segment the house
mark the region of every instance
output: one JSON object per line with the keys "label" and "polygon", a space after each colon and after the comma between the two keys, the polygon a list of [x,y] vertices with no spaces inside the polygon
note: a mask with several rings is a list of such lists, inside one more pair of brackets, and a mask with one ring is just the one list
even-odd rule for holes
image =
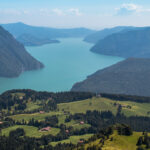
{"label": "house", "polygon": [[0,121],[0,124],[2,124],[4,123]]}
{"label": "house", "polygon": [[81,140],[77,143],[82,144],[84,143],[84,140]]}
{"label": "house", "polygon": [[22,99],[25,97],[21,96],[19,98],[20,100],[24,100]]}
{"label": "house", "polygon": [[40,129],[40,131],[50,131],[51,129],[51,127],[47,127]]}
{"label": "house", "polygon": [[96,93],[96,96],[97,98],[102,97],[100,93]]}
{"label": "house", "polygon": [[46,100],[52,100],[52,98],[50,97]]}
{"label": "house", "polygon": [[84,123],[84,121],[80,121],[80,124],[83,125]]}
{"label": "house", "polygon": [[41,114],[42,114],[46,113],[43,111],[38,112]]}
{"label": "house", "polygon": [[69,133],[69,130],[64,131],[67,133]]}

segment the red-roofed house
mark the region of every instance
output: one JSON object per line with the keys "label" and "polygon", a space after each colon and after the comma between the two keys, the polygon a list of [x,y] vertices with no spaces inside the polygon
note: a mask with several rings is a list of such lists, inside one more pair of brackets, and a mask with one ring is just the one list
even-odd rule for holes
{"label": "red-roofed house", "polygon": [[44,114],[45,112],[44,111],[40,111],[40,114]]}
{"label": "red-roofed house", "polygon": [[66,133],[69,133],[69,130],[66,130]]}
{"label": "red-roofed house", "polygon": [[51,129],[51,127],[47,127],[40,129],[40,131],[50,131]]}
{"label": "red-roofed house", "polygon": [[84,121],[81,121],[80,124],[83,125],[84,123]]}

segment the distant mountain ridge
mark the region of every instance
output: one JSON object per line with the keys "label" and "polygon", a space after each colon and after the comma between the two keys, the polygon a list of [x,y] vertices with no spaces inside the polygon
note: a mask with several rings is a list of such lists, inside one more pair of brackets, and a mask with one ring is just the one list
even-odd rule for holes
{"label": "distant mountain ridge", "polygon": [[100,70],[95,73],[91,75],[85,80],[74,85],[71,90],[74,91],[99,92],[103,93],[122,94],[131,95],[146,96],[150,96],[150,59],[142,58],[130,58],[128,59],[123,61],[109,67],[102,70]]}
{"label": "distant mountain ridge", "polygon": [[137,27],[127,26],[119,26],[111,28],[106,28],[102,30],[95,32],[86,36],[84,40],[86,42],[92,43],[96,43],[100,40],[101,40],[110,35],[115,33],[124,32],[135,29]]}
{"label": "distant mountain ridge", "polygon": [[44,67],[43,64],[38,61],[29,54],[25,49],[23,45],[16,41],[16,40],[10,33],[5,30],[0,26],[0,76],[3,77],[14,77],[18,76],[23,72],[25,71],[39,69]]}
{"label": "distant mountain ridge", "polygon": [[22,43],[26,46],[39,46],[52,43],[60,43],[60,41],[58,40],[54,40],[47,38],[45,38],[35,37],[29,34],[24,34],[20,35],[19,38],[18,36],[16,40],[17,40],[21,43]]}
{"label": "distant mountain ridge", "polygon": [[[75,37],[84,37],[94,32],[94,30],[92,30],[84,28],[79,28],[65,29],[61,29],[45,27],[32,26],[24,24],[24,23],[19,22],[19,23],[2,24],[3,27],[8,31],[20,42],[26,46],[26,44],[28,45],[32,45],[32,44],[32,42],[34,47],[37,42],[39,46],[41,43],[39,42],[46,43],[57,43],[59,42],[55,40],[58,38],[62,38]],[[34,38],[30,38],[31,41],[31,43],[29,43],[30,41],[26,42],[26,39],[30,37],[35,37]],[[35,40],[36,38],[36,42],[34,42]],[[24,38],[21,37],[23,36]]]}
{"label": "distant mountain ridge", "polygon": [[103,39],[98,41],[91,49],[92,52],[95,52],[100,54],[116,56],[127,58],[132,57],[146,58],[150,58],[150,27],[142,27],[144,28],[139,28],[125,32],[114,33],[114,34],[108,36]]}

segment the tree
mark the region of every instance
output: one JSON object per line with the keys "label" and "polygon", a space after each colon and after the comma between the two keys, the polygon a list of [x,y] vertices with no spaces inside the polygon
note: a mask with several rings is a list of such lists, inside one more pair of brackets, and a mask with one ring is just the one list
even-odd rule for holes
{"label": "tree", "polygon": [[143,137],[139,137],[138,141],[136,145],[139,146],[141,146],[143,143]]}

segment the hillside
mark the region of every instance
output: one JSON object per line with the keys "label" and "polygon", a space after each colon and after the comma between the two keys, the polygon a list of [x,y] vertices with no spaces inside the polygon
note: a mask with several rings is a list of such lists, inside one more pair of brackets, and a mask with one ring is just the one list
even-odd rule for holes
{"label": "hillside", "polygon": [[131,57],[149,58],[150,56],[150,28],[148,27],[146,28],[141,28],[134,30],[121,33],[115,33],[97,42],[96,45],[91,48],[91,51],[94,52],[102,54],[107,55],[117,56],[126,58]]}
{"label": "hillside", "polygon": [[60,43],[60,41],[56,40],[48,39],[50,38],[45,38],[35,37],[29,34],[24,34],[20,35],[18,38],[17,36],[17,40],[21,43],[22,43],[26,46],[40,46],[45,44],[56,43]]}
{"label": "hillside", "polygon": [[[1,132],[0,137],[1,141],[0,146],[2,150],[13,149],[19,150],[23,147],[27,147],[27,150],[39,149],[48,150],[75,150],[80,149],[87,150],[114,150],[136,150],[136,143],[144,148],[149,146],[150,142],[150,138],[148,132],[150,132],[150,116],[149,108],[150,102],[150,97],[129,96],[125,95],[123,96],[126,101],[122,99],[119,95],[115,95],[117,100],[102,97],[106,94],[96,97],[94,93],[72,92],[63,92],[59,93],[45,92],[38,92],[31,90],[11,90],[0,95],[0,110],[1,114],[0,119],[0,128]],[[112,98],[112,95],[106,95]],[[137,141],[142,138],[141,142]],[[141,132],[145,131],[144,134]]]}
{"label": "hillside", "polygon": [[[104,144],[103,146],[101,143],[102,138],[101,140],[101,138],[97,138],[97,139],[88,143],[84,145],[85,150],[86,149],[90,147],[94,149],[94,148],[98,148],[96,150],[101,147],[101,150],[137,150],[138,146],[136,145],[139,138],[140,137],[142,137],[142,133],[140,132],[133,132],[133,134],[129,136],[121,135],[120,136],[116,130],[113,131],[115,132],[111,135],[110,135],[108,139],[105,139]],[[146,146],[145,145],[141,145],[141,148],[144,148],[140,150],[150,150],[148,149],[149,148],[145,149]]]}
{"label": "hillside", "polygon": [[[44,44],[46,41],[46,45],[48,43],[56,43],[56,39],[59,38],[79,37],[84,37],[88,35],[89,34],[93,33],[94,31],[89,29],[83,28],[79,28],[65,29],[61,29],[45,27],[40,27],[27,25],[23,23],[19,22],[19,23],[6,24],[2,24],[3,27],[8,31],[19,41],[26,46],[30,45],[35,46],[37,42],[37,45]],[[30,38],[28,37],[33,37],[29,39],[31,40],[30,41],[25,39]],[[36,42],[34,42],[35,40],[36,38]],[[40,43],[41,42],[43,43]]]}
{"label": "hillside", "polygon": [[14,77],[18,76],[23,72],[25,71],[39,69],[43,67],[43,66],[40,62],[35,59],[25,50],[24,46],[15,40],[11,34],[10,34],[1,27],[0,28],[0,76],[3,77]]}
{"label": "hillside", "polygon": [[115,93],[133,95],[146,96],[150,96],[150,77],[149,79],[150,73],[150,67],[149,69],[150,63],[150,59],[146,59],[130,58],[126,60],[125,60],[107,68],[98,71],[90,76],[85,80],[82,82],[77,83],[72,87],[72,91],[87,91],[94,92],[111,93]]}
{"label": "hillside", "polygon": [[[0,137],[1,141],[0,146],[2,150],[13,149],[19,150],[23,147],[28,147],[24,150],[31,150],[35,149],[44,150],[77,150],[81,149],[90,150],[90,149],[103,150],[111,149],[120,150],[128,148],[128,150],[136,150],[137,146],[136,145],[140,138],[143,138],[142,142],[139,142],[139,146],[148,147],[150,143],[148,132],[150,132],[150,116],[149,118],[150,113],[149,109],[150,105],[150,97],[124,96],[125,101],[118,95],[114,95],[119,99],[115,100],[108,98],[104,98],[103,95],[112,98],[112,95],[107,95],[103,94],[97,97],[94,93],[78,92],[62,92],[58,93],[46,92],[38,92],[31,90],[11,90],[0,95],[0,110],[1,114],[0,119],[0,128],[1,132]],[[141,133],[145,130],[144,134]]]}
{"label": "hillside", "polygon": [[119,26],[112,28],[108,28],[98,31],[86,36],[84,40],[86,42],[92,43],[96,43],[100,40],[101,40],[110,35],[114,33],[122,32],[126,32],[126,31],[134,29],[136,27],[124,26]]}

